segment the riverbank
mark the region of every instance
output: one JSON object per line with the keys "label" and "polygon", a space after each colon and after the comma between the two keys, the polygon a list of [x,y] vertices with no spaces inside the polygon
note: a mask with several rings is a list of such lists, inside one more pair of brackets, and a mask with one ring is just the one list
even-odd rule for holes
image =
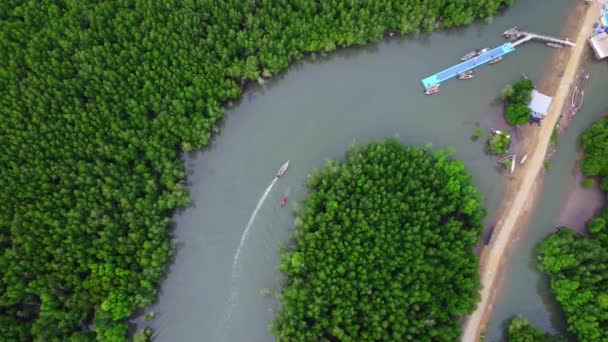
{"label": "riverbank", "polygon": [[580,162],[582,158],[583,152],[579,151],[577,156],[577,160],[572,170],[571,177],[568,187],[568,194],[566,199],[561,208],[557,222],[557,226],[563,226],[571,228],[586,235],[586,222],[590,219],[598,216],[605,205],[605,194],[596,186],[588,188],[583,187],[582,183],[585,178],[580,167]]}
{"label": "riverbank", "polygon": [[[564,105],[569,97],[569,90],[576,77],[584,51],[587,47],[587,39],[591,33],[592,26],[599,12],[599,4],[593,4],[588,6],[579,1],[570,15],[567,26],[573,28],[572,33],[576,33],[576,47],[568,51],[559,51],[552,60],[552,66],[548,73],[539,86],[540,90],[554,96],[547,116],[540,128],[527,126],[522,128],[522,135],[526,137],[525,141],[518,148],[518,155],[528,154],[528,159],[525,165],[518,170],[511,176],[499,214],[495,228],[493,242],[483,250],[480,259],[480,275],[483,288],[480,293],[481,299],[477,309],[464,323],[462,341],[478,341],[480,336],[491,313],[498,283],[505,258],[518,227],[526,222],[538,195],[537,190],[541,188],[540,183],[545,157],[554,126],[558,121]],[[571,37],[575,35],[567,33]]]}

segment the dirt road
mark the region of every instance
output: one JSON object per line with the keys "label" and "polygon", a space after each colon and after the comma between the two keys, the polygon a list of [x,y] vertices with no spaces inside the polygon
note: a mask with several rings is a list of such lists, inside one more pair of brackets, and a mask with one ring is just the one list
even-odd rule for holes
{"label": "dirt road", "polygon": [[558,87],[555,93],[548,113],[541,127],[536,132],[537,136],[530,145],[527,162],[519,172],[516,191],[507,194],[504,201],[508,206],[503,211],[496,225],[493,241],[482,254],[480,264],[480,275],[483,288],[481,292],[481,300],[476,311],[464,322],[462,341],[467,342],[479,341],[480,334],[485,325],[493,304],[493,294],[505,252],[513,238],[516,230],[518,221],[525,215],[528,201],[532,194],[537,177],[543,166],[545,156],[553,129],[568,97],[570,87],[575,78],[584,51],[587,47],[587,38],[592,34],[592,26],[599,16],[600,10],[600,4],[591,4],[586,10],[585,16],[579,17],[579,28],[575,41],[577,46],[572,49]]}

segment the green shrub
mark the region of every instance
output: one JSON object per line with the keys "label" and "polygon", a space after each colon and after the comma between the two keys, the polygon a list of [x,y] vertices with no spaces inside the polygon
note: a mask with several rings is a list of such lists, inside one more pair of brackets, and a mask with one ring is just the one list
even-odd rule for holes
{"label": "green shrub", "polygon": [[506,121],[511,125],[515,126],[527,123],[530,119],[531,111],[528,106],[529,105],[524,104],[514,103],[508,103],[506,110]]}
{"label": "green shrub", "polygon": [[506,153],[508,150],[511,140],[510,136],[503,133],[498,134],[493,134],[489,137],[488,142],[488,153],[492,155],[498,155]]}
{"label": "green shrub", "polygon": [[537,327],[533,325],[528,321],[520,316],[515,316],[510,322],[508,328],[508,342],[550,342],[567,341],[562,337],[557,335],[553,335],[547,334],[543,332]]}
{"label": "green shrub", "polygon": [[514,126],[523,124],[529,121],[531,112],[528,106],[531,100],[531,93],[533,89],[533,85],[531,81],[526,79],[522,79],[514,84],[512,87],[505,86],[501,94],[502,99],[507,102],[505,113],[506,122]]}
{"label": "green shrub", "polygon": [[507,101],[513,94],[514,90],[513,91],[513,86],[509,84],[508,84],[502,89],[501,94],[501,98],[503,101]]}
{"label": "green shrub", "polygon": [[476,129],[471,137],[471,138],[473,141],[477,141],[480,138],[484,136],[484,131],[480,129]]}
{"label": "green shrub", "polygon": [[591,178],[584,178],[582,182],[582,186],[585,188],[591,188],[595,186],[595,179]]}

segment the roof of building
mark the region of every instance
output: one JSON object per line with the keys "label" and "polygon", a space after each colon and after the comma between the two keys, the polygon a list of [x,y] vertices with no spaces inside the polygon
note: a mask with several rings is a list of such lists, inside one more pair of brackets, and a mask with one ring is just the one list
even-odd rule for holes
{"label": "roof of building", "polygon": [[532,110],[534,117],[539,115],[544,117],[547,114],[552,98],[533,89],[532,94],[532,99],[528,107]]}
{"label": "roof of building", "polygon": [[590,44],[594,51],[598,59],[602,59],[608,57],[608,35],[605,31],[593,36],[589,40]]}

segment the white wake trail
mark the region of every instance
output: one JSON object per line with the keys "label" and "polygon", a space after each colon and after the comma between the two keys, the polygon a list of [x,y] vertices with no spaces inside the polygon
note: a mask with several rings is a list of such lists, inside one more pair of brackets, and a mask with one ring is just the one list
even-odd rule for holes
{"label": "white wake trail", "polygon": [[244,245],[247,239],[250,230],[258,213],[279,177],[275,177],[260,198],[254,210],[251,215],[249,220],[241,237],[239,245],[234,256],[232,265],[231,288],[230,296],[228,300],[228,306],[223,318],[220,322],[220,331],[224,329],[225,324],[230,320],[234,306],[235,306],[238,295],[237,288],[237,282],[241,269],[239,263],[240,256]]}

